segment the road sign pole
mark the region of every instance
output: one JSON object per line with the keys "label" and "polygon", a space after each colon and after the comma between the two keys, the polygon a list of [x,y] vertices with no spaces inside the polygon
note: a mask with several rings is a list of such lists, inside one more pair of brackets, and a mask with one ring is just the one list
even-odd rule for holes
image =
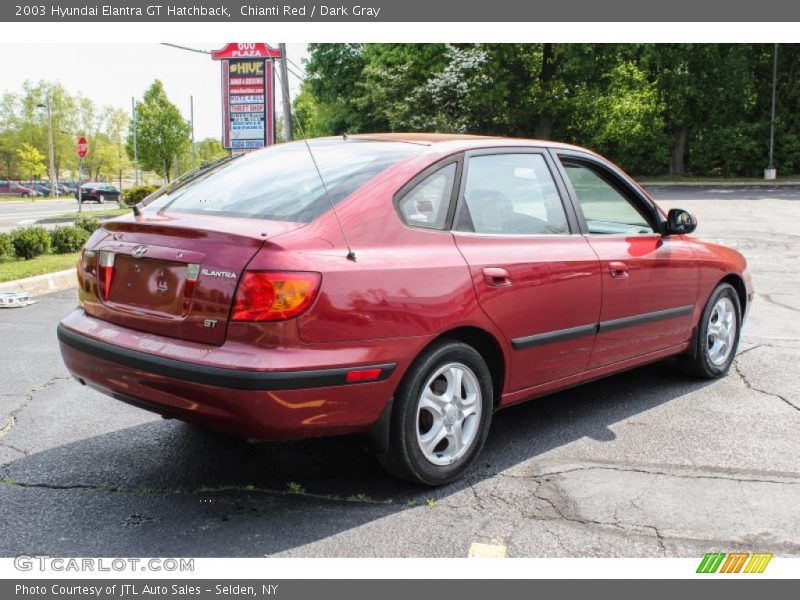
{"label": "road sign pole", "polygon": [[78,212],[81,213],[82,211],[82,158],[79,158],[78,167],[78,201],[79,205],[78,208]]}

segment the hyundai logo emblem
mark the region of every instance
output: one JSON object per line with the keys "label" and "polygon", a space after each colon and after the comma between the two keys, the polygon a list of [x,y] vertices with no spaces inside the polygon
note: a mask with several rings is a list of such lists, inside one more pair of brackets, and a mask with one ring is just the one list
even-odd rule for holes
{"label": "hyundai logo emblem", "polygon": [[132,255],[137,258],[140,258],[144,256],[148,253],[149,249],[148,245],[139,245],[134,247],[132,251]]}

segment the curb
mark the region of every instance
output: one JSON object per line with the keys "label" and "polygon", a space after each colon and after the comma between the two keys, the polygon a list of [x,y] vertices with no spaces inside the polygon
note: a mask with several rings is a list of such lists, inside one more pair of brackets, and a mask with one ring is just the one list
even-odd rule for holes
{"label": "curb", "polygon": [[46,217],[35,221],[35,224],[40,225],[55,224],[74,223],[79,216],[88,216],[96,219],[99,221],[104,221],[124,215],[103,215],[105,214],[94,215],[92,211],[87,211],[82,213],[75,213],[75,217]]}
{"label": "curb", "polygon": [[77,287],[77,277],[76,268],[66,270],[0,283],[0,292],[7,292],[26,291],[32,297],[38,296]]}
{"label": "curb", "polygon": [[636,180],[642,187],[663,187],[667,186],[686,187],[789,187],[793,186],[800,187],[800,180],[790,181],[754,181],[750,182],[742,181],[701,181],[691,182],[649,181],[645,179],[643,180]]}

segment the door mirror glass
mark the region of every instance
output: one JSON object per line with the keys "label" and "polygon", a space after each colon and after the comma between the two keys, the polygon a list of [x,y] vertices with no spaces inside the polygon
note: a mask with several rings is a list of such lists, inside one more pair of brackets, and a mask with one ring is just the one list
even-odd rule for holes
{"label": "door mirror glass", "polygon": [[667,220],[667,234],[688,234],[693,232],[697,226],[697,219],[690,213],[684,209],[674,208],[669,210]]}

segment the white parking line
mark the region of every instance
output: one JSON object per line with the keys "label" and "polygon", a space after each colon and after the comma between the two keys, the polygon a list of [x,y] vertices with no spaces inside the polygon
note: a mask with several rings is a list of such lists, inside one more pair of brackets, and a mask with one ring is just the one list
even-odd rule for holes
{"label": "white parking line", "polygon": [[468,554],[468,558],[506,558],[507,554],[506,546],[498,544],[493,544],[477,543],[471,543]]}

